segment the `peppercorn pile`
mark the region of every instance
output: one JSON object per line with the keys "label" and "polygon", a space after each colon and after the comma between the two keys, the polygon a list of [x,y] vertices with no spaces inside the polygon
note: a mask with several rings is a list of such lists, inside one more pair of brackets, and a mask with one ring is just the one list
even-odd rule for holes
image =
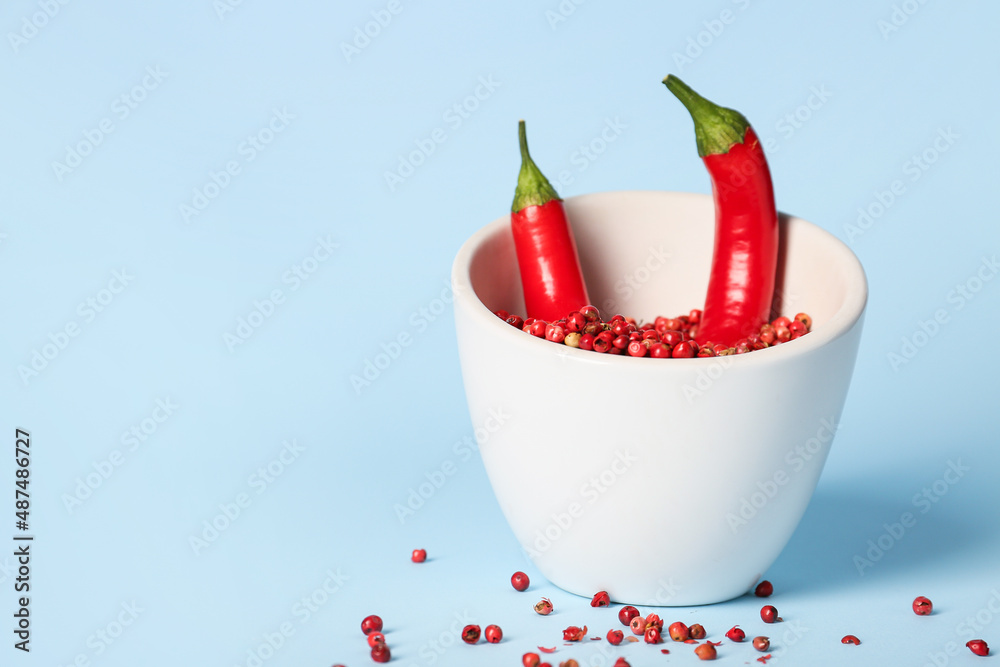
{"label": "peppercorn pile", "polygon": [[[620,646],[623,642],[656,645],[666,643],[665,635],[674,643],[692,645],[694,654],[701,660],[715,660],[723,642],[708,640],[709,632],[699,623],[688,625],[679,621],[671,623],[664,634],[664,621],[656,612],[643,616],[635,606],[626,605],[618,609],[617,620],[634,635],[627,637],[622,630],[611,628],[604,638],[597,636],[588,637],[588,626],[568,626],[562,632],[563,645],[571,648],[584,640],[597,641],[604,639],[612,646]],[[371,660],[381,663],[390,661],[391,654],[382,631],[383,623],[380,617],[371,615],[362,620],[361,628],[371,649]],[[488,625],[483,632],[478,625],[469,624],[462,629],[460,637],[466,644],[475,645],[483,638],[489,643],[501,643],[504,633],[498,625]],[[522,657],[522,667],[553,667],[552,663],[543,662],[541,654],[549,655],[560,650],[556,647],[537,646],[537,651],[526,651]],[[755,660],[766,665],[772,658],[770,637],[756,635],[749,644],[761,654]],[[912,610],[919,616],[930,616],[934,607],[928,598],[921,596],[912,601]],[[783,622],[775,606],[769,604],[760,608],[760,618],[766,625]],[[973,639],[965,645],[975,656],[989,656],[989,647],[983,639]],[[528,575],[522,572],[515,572],[510,583],[519,593],[528,590],[530,583]],[[748,636],[737,624],[724,634],[735,645],[743,644]],[[612,603],[608,591],[600,591],[594,595],[590,603],[591,607],[610,607]],[[770,597],[774,591],[772,583],[764,579],[756,587],[753,594],[760,598]],[[535,611],[543,616],[551,613],[553,606],[550,600],[542,597],[542,601],[534,606]],[[847,645],[861,645],[861,640],[852,633],[841,638],[841,643]],[[558,662],[559,667],[579,667],[580,662],[572,658]],[[626,659],[620,655],[612,667],[631,667]],[[670,649],[662,648],[661,654],[670,654]]]}
{"label": "peppercorn pile", "polygon": [[626,354],[633,357],[680,358],[727,356],[763,349],[799,338],[811,330],[812,320],[808,314],[798,312],[793,319],[782,316],[760,326],[759,330],[737,340],[733,346],[706,341],[700,345],[696,340],[702,312],[696,309],[685,315],[671,318],[658,317],[652,322],[640,324],[633,318],[615,314],[609,321],[603,321],[597,308],[590,304],[552,322],[531,318],[525,319],[502,310],[494,311],[497,317],[533,336],[583,350],[616,355]]}

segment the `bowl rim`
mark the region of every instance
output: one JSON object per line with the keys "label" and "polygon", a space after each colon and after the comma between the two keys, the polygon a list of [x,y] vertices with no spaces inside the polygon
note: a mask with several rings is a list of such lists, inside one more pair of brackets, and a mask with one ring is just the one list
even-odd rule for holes
{"label": "bowl rim", "polygon": [[[689,368],[694,364],[710,365],[724,359],[743,365],[771,363],[780,359],[789,359],[808,354],[831,343],[848,333],[863,316],[868,300],[868,282],[863,266],[853,251],[841,240],[815,223],[779,211],[779,216],[785,219],[787,225],[804,226],[823,240],[845,265],[848,282],[843,304],[823,326],[798,339],[780,345],[746,354],[723,357],[696,357],[685,359],[673,359],[671,364],[650,363],[648,359],[619,355],[599,354],[562,345],[558,347],[559,353],[583,361],[602,364],[639,364],[661,373],[672,367]],[[534,337],[522,335],[500,319],[479,299],[472,285],[470,269],[473,257],[486,241],[509,229],[510,217],[509,213],[479,228],[461,246],[453,262],[451,277],[455,308],[464,307],[477,326],[497,327],[496,331],[506,330],[512,345],[533,345],[528,349],[539,352]],[[568,197],[563,200],[573,205],[585,205],[588,199],[612,196],[618,197],[630,195],[695,198],[711,200],[711,195],[699,193],[645,190],[595,192]]]}

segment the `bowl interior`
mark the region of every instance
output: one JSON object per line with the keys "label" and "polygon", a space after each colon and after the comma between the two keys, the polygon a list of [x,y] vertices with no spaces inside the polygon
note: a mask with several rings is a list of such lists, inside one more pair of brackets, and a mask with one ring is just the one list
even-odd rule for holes
{"label": "bowl interior", "polygon": [[[706,292],[714,237],[714,207],[710,196],[687,193],[649,192],[612,192],[573,197],[564,202],[578,247],[581,263],[591,300],[606,318],[618,312],[647,322],[659,315],[676,316],[702,306]],[[778,275],[774,304],[774,313],[792,316],[802,310],[813,317],[814,333],[849,327],[864,308],[867,291],[863,270],[853,253],[836,238],[815,225],[782,214]],[[502,309],[524,316],[523,298],[509,222],[506,216],[483,229],[467,243],[468,279],[477,298],[491,311]],[[456,262],[456,279],[462,259],[461,252]]]}

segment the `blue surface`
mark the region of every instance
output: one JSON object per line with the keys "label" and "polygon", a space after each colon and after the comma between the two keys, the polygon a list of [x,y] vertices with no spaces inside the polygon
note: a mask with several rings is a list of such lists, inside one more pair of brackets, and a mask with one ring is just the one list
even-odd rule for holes
{"label": "blue surface", "polygon": [[[980,636],[1000,648],[1000,552],[995,333],[1000,325],[996,189],[998,5],[984,3],[719,1],[683,8],[674,3],[547,2],[451,3],[200,0],[146,5],[13,0],[3,10],[0,194],[1,429],[8,452],[0,458],[5,543],[14,533],[14,429],[31,432],[31,653],[17,652],[7,631],[2,665],[256,665],[359,665],[371,662],[358,623],[369,612],[384,616],[396,665],[519,664],[520,653],[540,644],[561,648],[552,658],[610,665],[595,643],[572,650],[559,641],[562,627],[586,624],[603,636],[616,615],[546,585],[523,557],[490,491],[480,460],[472,448],[446,286],[452,258],[465,237],[509,208],[517,168],[516,119],[527,118],[534,156],[565,196],[618,189],[709,190],[685,111],[659,82],[672,71],[710,98],[743,111],[768,143],[780,208],[820,224],[850,243],[869,273],[871,297],[855,379],[824,475],[800,528],[768,575],[785,624],[764,629],[755,599],[662,612],[667,619],[702,623],[716,640],[734,623],[775,641],[774,661],[790,664],[968,664],[965,640]],[[694,663],[689,647],[671,644],[668,658],[644,644],[615,649],[635,665]],[[501,645],[454,646],[456,629],[468,622],[501,624],[507,635]],[[0,608],[8,620],[15,611],[13,556],[0,557]],[[440,484],[411,516],[397,511],[428,478]],[[754,664],[755,651],[726,643],[719,650],[724,664]],[[918,619],[908,607],[922,593],[936,602],[935,615]],[[507,580],[519,568],[534,576],[529,593],[514,593]],[[558,613],[537,618],[530,606],[542,595],[553,598]],[[383,367],[367,386],[351,382],[377,360]],[[408,562],[418,545],[431,554],[425,565]],[[862,637],[859,648],[839,644],[846,632]]]}

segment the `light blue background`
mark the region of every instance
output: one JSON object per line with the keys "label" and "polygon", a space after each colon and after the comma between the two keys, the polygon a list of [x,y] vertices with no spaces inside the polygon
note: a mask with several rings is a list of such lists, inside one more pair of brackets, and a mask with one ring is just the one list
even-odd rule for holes
{"label": "light blue background", "polygon": [[[818,223],[851,244],[869,274],[871,295],[861,353],[837,440],[804,522],[769,573],[784,626],[763,627],[756,598],[664,612],[667,619],[703,623],[716,640],[734,623],[775,641],[774,661],[790,664],[968,664],[972,654],[944,655],[946,644],[980,636],[1000,648],[996,338],[1000,285],[988,264],[1000,249],[997,227],[997,4],[882,0],[811,4],[752,0],[681,3],[576,1],[472,3],[387,2],[233,2],[101,3],[12,0],[3,10],[0,194],[0,405],[2,542],[13,531],[14,429],[31,431],[32,652],[24,656],[5,628],[0,664],[57,665],[245,665],[265,634],[294,629],[265,665],[370,664],[359,622],[369,612],[385,617],[396,665],[518,664],[520,653],[539,644],[561,647],[552,658],[588,660],[604,642],[566,650],[559,630],[586,623],[602,635],[617,624],[614,613],[548,586],[527,562],[498,510],[478,456],[460,443],[470,435],[446,286],[454,252],[475,229],[507,212],[517,172],[516,120],[528,119],[534,157],[566,196],[621,188],[709,191],[686,113],[659,82],[671,71],[719,103],[740,108],[770,144],[779,208]],[[453,644],[456,618],[505,628],[503,644],[435,650],[429,641]],[[350,380],[402,333],[411,342],[370,385],[356,391]],[[616,649],[635,665],[694,663],[688,647],[671,644],[669,659],[644,644]],[[242,493],[251,503],[198,554],[189,541]],[[394,507],[443,466],[453,472],[415,514],[400,519]],[[238,346],[224,340],[275,289],[283,302]],[[80,504],[68,509],[65,498],[118,449],[120,465]],[[240,169],[196,217],[180,212],[231,160]],[[390,187],[385,175],[435,133],[444,140],[406,178]],[[111,129],[75,169],[59,176],[53,166],[103,123]],[[80,329],[35,377],[19,369],[70,324]],[[154,416],[158,398],[179,406],[133,451],[121,435]],[[8,627],[14,608],[12,558],[0,555],[0,609]],[[320,238],[339,247],[300,284],[287,272],[314,255]],[[942,478],[952,462],[969,468],[930,505],[914,498]],[[301,450],[270,483],[253,476],[294,440]],[[322,588],[330,572],[345,580],[308,618],[297,603]],[[374,15],[392,18],[357,54],[343,52]],[[269,126],[276,111],[291,117],[259,153],[243,143]],[[124,603],[142,609],[112,644],[96,638],[114,626]],[[594,160],[581,156],[611,120],[621,129]],[[754,650],[725,643],[719,653],[725,664],[753,663]],[[936,601],[935,615],[918,619],[908,608],[920,593]],[[516,594],[506,581],[519,568],[534,576],[530,593]],[[857,563],[880,538],[891,547],[860,574]],[[906,511],[917,519],[897,540],[883,534]],[[552,598],[558,613],[543,619],[529,609],[542,594]],[[861,207],[879,213],[862,233],[852,230]],[[481,98],[464,118],[452,109],[478,90]],[[102,292],[123,269],[131,279],[119,293]],[[432,557],[420,567],[409,562],[410,550],[421,545]],[[98,314],[79,304],[114,296]],[[979,289],[970,301],[955,297],[956,285]],[[915,171],[912,157],[926,152],[935,162]],[[846,632],[862,637],[860,648],[839,644]],[[981,631],[962,625],[978,613]]]}

